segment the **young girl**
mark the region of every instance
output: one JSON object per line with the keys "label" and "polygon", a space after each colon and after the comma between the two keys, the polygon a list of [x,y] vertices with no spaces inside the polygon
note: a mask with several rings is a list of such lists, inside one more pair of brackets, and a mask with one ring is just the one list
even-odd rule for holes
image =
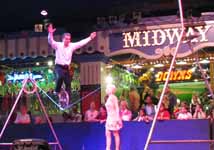
{"label": "young girl", "polygon": [[144,108],[141,108],[139,111],[139,112],[138,116],[132,121],[139,121],[137,122],[143,121],[147,122],[147,123],[153,120],[153,118],[146,115]]}

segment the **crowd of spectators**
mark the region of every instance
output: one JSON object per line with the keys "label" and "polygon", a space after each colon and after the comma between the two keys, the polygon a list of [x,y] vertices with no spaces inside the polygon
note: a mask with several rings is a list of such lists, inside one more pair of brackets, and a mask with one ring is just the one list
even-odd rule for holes
{"label": "crowd of spectators", "polygon": [[[159,101],[161,92],[158,92],[156,96],[152,90],[153,89],[145,89],[142,95],[144,96],[142,100],[140,95],[136,89],[131,88],[129,92],[129,98],[125,100],[124,96],[119,97],[120,114],[123,121],[140,121],[149,122],[153,120],[156,113],[158,113],[157,120],[165,120],[176,119],[180,120],[197,119],[213,119],[214,107],[214,100],[208,98],[207,92],[200,97],[199,93],[193,92],[191,101],[189,103],[185,100],[179,100],[175,94],[171,91],[170,86],[167,86],[163,98],[162,103],[161,103],[159,112],[157,112],[157,105]],[[91,117],[90,121],[94,122],[101,121],[105,120],[106,113],[105,112],[105,108],[102,104],[100,110],[95,110],[95,104],[96,103],[92,102],[89,108],[84,115],[84,121],[88,121],[87,119],[90,113],[92,118]],[[101,120],[99,117],[102,113],[104,114]]]}
{"label": "crowd of spectators", "polygon": [[[157,117],[157,120],[165,120],[176,119],[180,120],[197,119],[208,119],[213,120],[214,106],[214,100],[208,98],[207,92],[200,97],[199,93],[193,92],[191,101],[190,102],[183,100],[179,100],[176,96],[171,90],[169,86],[167,86],[163,98]],[[119,98],[120,114],[123,121],[127,121],[150,122],[154,119],[155,113],[157,113],[157,105],[160,98],[161,91],[159,91],[156,96],[152,90],[153,89],[145,89],[142,95],[145,97],[141,101],[140,95],[136,89],[131,88],[129,92],[129,99],[125,99],[123,95]],[[104,122],[107,116],[106,111],[104,104],[99,107],[101,108],[96,110],[96,102],[92,101],[87,111],[81,114],[82,116],[82,121],[91,122]]]}
{"label": "crowd of spectators", "polygon": [[[213,120],[214,106],[214,100],[208,98],[208,95],[206,91],[200,95],[199,93],[193,92],[191,101],[179,100],[175,94],[171,90],[168,85],[166,88],[157,118],[159,120],[180,119],[178,120],[199,119],[208,119]],[[157,112],[157,106],[161,95],[161,91],[155,92],[150,88],[145,88],[141,95],[136,88],[131,87],[128,93],[128,98],[124,96],[118,97],[119,101],[120,110],[120,114],[123,121],[127,121],[150,122],[154,119],[154,117]],[[105,107],[105,99],[102,105],[98,108],[96,101],[92,101],[85,112],[80,112],[80,105],[75,105],[67,111],[61,112],[60,117],[62,118],[62,122],[101,122],[101,123],[105,122],[107,115]],[[18,105],[16,110],[11,118],[11,122],[21,124],[27,124],[31,123],[38,124],[45,123],[44,117],[37,115],[32,115],[28,106],[26,98],[22,98],[22,103]],[[4,97],[4,99],[1,103],[1,114],[7,115],[6,110],[10,109],[14,101],[15,97],[8,92]],[[49,105],[46,102],[45,105]]]}

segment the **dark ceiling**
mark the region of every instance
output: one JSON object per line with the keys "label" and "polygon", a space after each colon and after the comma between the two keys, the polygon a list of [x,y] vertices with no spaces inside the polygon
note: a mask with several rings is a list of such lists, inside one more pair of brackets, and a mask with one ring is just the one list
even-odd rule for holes
{"label": "dark ceiling", "polygon": [[[45,18],[41,14],[40,16],[40,11],[44,9],[48,11],[48,17],[53,24],[57,27],[62,27],[69,31],[78,33],[85,32],[89,32],[94,29],[93,26],[96,22],[96,17],[112,15],[119,15],[123,13],[128,13],[136,10],[141,11],[144,17],[148,16],[171,15],[176,14],[178,7],[176,0],[74,0],[23,0],[19,1],[11,0],[5,0],[0,2],[0,21],[1,19],[0,28],[0,33],[16,32],[24,30],[33,30],[36,23],[42,23]],[[198,11],[214,11],[214,4],[213,0],[184,0],[184,8],[190,8],[194,9]]]}

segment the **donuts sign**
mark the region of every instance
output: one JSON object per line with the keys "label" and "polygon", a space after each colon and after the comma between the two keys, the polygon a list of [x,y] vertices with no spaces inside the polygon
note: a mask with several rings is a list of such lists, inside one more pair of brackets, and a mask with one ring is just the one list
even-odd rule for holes
{"label": "donuts sign", "polygon": [[[172,81],[179,81],[190,80],[192,76],[192,71],[190,70],[180,70],[176,71],[173,71],[171,72],[169,80]],[[163,72],[161,71],[157,73],[156,78],[156,82],[166,81],[167,75],[170,73],[168,72]]]}

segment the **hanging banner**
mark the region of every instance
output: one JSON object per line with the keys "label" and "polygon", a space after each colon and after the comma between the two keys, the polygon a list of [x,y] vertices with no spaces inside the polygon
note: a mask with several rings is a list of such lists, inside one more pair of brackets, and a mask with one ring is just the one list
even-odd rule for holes
{"label": "hanging banner", "polygon": [[[108,55],[110,56],[122,54],[127,53],[133,53],[138,55],[147,59],[155,59],[159,58],[163,56],[168,56],[173,55],[176,48],[177,43],[181,34],[181,25],[177,23],[178,24],[171,24],[143,26],[135,27],[127,29],[119,30],[109,31],[108,38],[108,42],[109,50]],[[200,49],[205,47],[214,46],[214,21],[208,19],[208,21],[189,23],[185,25],[185,33],[182,37],[182,41],[178,51],[177,57],[183,57],[187,56]]]}

